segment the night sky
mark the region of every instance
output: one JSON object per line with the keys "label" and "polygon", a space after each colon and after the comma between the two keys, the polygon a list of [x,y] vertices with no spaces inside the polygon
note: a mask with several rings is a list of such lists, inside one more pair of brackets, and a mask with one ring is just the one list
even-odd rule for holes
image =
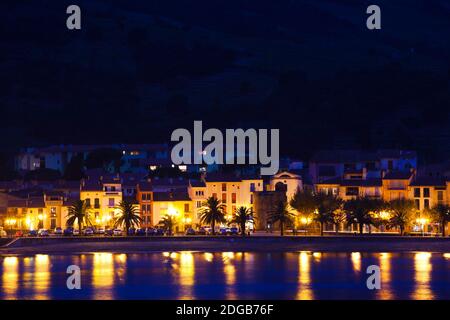
{"label": "night sky", "polygon": [[[446,0],[359,1],[355,0],[255,0],[251,1],[209,0],[70,0],[2,0],[0,4],[0,147],[5,153],[24,146],[53,144],[136,143],[169,142],[171,130],[179,127],[192,128],[194,120],[203,120],[205,127],[232,128],[280,128],[282,154],[305,158],[316,150],[326,148],[410,148],[418,150],[423,161],[440,160],[450,156],[450,2]],[[66,7],[71,4],[80,5],[82,12],[82,30],[70,32],[66,27]],[[382,11],[382,30],[371,31],[366,28],[366,9],[369,4],[378,4]]]}

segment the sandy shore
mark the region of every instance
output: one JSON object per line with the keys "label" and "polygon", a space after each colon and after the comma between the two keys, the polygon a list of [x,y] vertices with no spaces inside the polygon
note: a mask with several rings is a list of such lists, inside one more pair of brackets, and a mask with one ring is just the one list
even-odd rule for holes
{"label": "sandy shore", "polygon": [[405,252],[420,251],[444,253],[450,253],[450,238],[445,239],[433,238],[380,237],[276,237],[252,237],[243,239],[239,237],[195,238],[182,237],[168,238],[109,238],[33,239],[27,239],[10,247],[0,248],[0,255],[62,254],[69,254],[99,252],[136,253],[167,251],[206,251],[210,252],[221,251],[248,252],[307,251],[330,252],[351,252],[355,251],[368,252]]}

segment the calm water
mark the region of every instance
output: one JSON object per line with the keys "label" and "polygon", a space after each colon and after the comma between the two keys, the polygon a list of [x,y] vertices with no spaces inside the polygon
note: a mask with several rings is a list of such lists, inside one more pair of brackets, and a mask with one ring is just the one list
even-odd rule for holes
{"label": "calm water", "polygon": [[[412,253],[322,253],[303,252],[283,253],[248,253],[162,252],[143,254],[122,254],[100,253],[72,255],[38,255],[26,257],[0,257],[0,299],[6,299],[275,299],[450,299],[450,254]],[[66,286],[66,268],[73,264],[80,266],[82,273],[82,290],[68,290]],[[366,267],[373,264],[380,265],[382,285],[381,290],[370,291],[366,287]]]}

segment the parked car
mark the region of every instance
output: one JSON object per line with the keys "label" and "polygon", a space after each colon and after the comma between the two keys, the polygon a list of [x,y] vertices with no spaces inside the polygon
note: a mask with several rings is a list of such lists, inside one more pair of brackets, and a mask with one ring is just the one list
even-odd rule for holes
{"label": "parked car", "polygon": [[66,227],[68,228],[64,229],[63,234],[65,236],[72,236],[74,232],[74,229],[71,227]]}
{"label": "parked car", "polygon": [[105,234],[105,229],[104,227],[100,227],[96,229],[95,232],[97,234]]}
{"label": "parked car", "polygon": [[92,228],[89,227],[87,228],[83,230],[82,229],[82,234],[86,236],[90,236],[94,235],[94,232]]}
{"label": "parked car", "polygon": [[28,237],[37,237],[38,235],[38,234],[37,230],[30,230],[28,233]]}
{"label": "parked car", "polygon": [[187,234],[185,235],[195,235],[196,233],[194,229],[192,228],[188,228],[185,233]]}
{"label": "parked car", "polygon": [[49,235],[49,233],[47,229],[39,229],[38,234],[38,236],[43,237],[48,237]]}
{"label": "parked car", "polygon": [[231,227],[230,230],[230,234],[232,235],[236,235],[240,232],[239,231],[237,227]]}
{"label": "parked car", "polygon": [[145,236],[146,234],[146,229],[144,228],[139,228],[137,229],[135,234],[138,236]]}
{"label": "parked car", "polygon": [[146,231],[147,236],[152,236],[156,235],[157,232],[155,228],[147,228]]}
{"label": "parked car", "polygon": [[114,230],[112,229],[106,229],[104,235],[107,236],[113,236],[114,232]]}
{"label": "parked car", "polygon": [[129,228],[128,231],[127,235],[130,236],[134,236],[136,232],[136,229],[134,228]]}
{"label": "parked car", "polygon": [[63,231],[61,227],[56,227],[54,230],[54,234],[57,235],[62,235],[63,233]]}
{"label": "parked car", "polygon": [[79,235],[80,235],[80,233],[79,229],[73,229],[73,234],[74,236]]}
{"label": "parked car", "polygon": [[113,235],[116,236],[122,236],[122,230],[120,229],[114,229],[113,231]]}
{"label": "parked car", "polygon": [[206,235],[207,233],[205,229],[206,228],[200,227],[198,231],[197,230],[197,234],[202,235]]}
{"label": "parked car", "polygon": [[[15,237],[23,237],[24,235],[23,231],[19,231],[21,230],[15,232]],[[6,236],[6,232],[5,231],[5,236]],[[3,231],[4,233],[4,230],[2,230]],[[0,232],[1,234],[1,230]]]}
{"label": "parked car", "polygon": [[230,229],[228,228],[220,228],[219,233],[221,235],[226,235],[230,234]]}

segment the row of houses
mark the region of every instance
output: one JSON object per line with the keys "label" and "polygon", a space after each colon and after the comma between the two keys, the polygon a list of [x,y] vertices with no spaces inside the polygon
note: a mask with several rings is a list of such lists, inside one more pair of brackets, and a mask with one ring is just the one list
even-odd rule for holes
{"label": "row of houses", "polygon": [[233,213],[238,206],[252,207],[257,217],[256,222],[256,229],[265,229],[269,223],[267,219],[269,212],[277,202],[289,200],[297,190],[312,188],[318,191],[334,194],[346,200],[359,196],[364,196],[382,199],[388,201],[399,198],[413,199],[419,213],[438,204],[450,204],[450,180],[441,172],[421,174],[417,167],[417,156],[415,152],[398,150],[381,150],[370,152],[354,150],[348,151],[321,151],[311,159],[307,168],[297,165],[295,169],[289,169],[289,165],[277,174],[270,177],[263,177],[252,175],[206,172],[195,179],[182,177],[170,178],[149,177],[146,172],[138,173],[102,173],[90,174],[80,181],[28,182],[8,182],[0,183],[0,222],[4,227],[14,229],[29,229],[65,227],[67,218],[68,208],[77,200],[81,199],[90,206],[91,221],[95,226],[110,227],[118,213],[117,206],[124,198],[134,203],[142,218],[142,227],[156,226],[164,215],[169,214],[178,218],[177,229],[182,231],[188,227],[200,225],[200,210],[204,201],[211,196],[218,198],[225,206],[227,219],[231,218]]}

